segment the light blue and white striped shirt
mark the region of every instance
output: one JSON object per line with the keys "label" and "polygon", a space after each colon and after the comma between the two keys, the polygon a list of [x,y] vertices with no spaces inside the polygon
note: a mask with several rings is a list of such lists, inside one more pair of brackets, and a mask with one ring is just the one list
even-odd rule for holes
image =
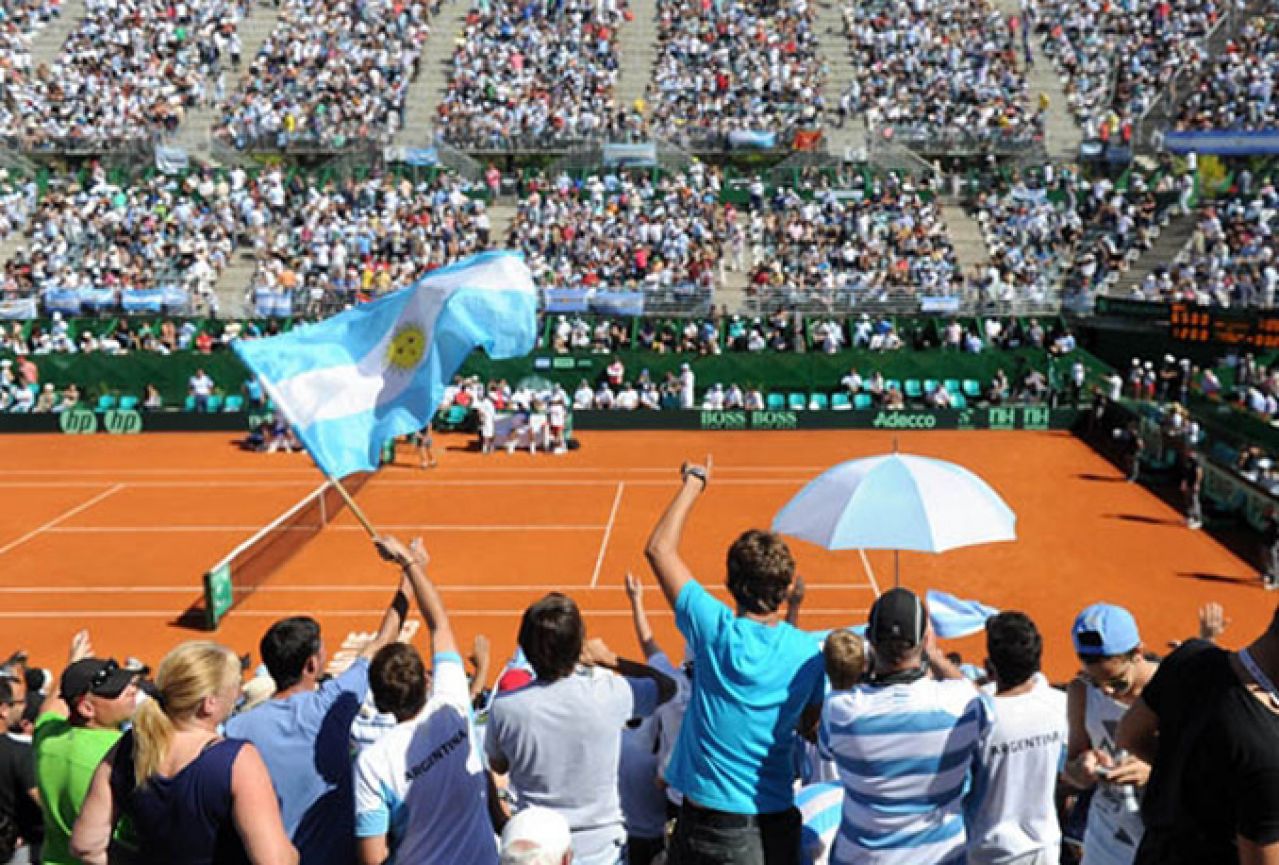
{"label": "light blue and white striped shirt", "polygon": [[962,806],[982,738],[993,723],[988,700],[966,680],[938,681],[926,678],[914,682],[881,686],[862,684],[851,690],[831,692],[824,705],[820,742],[824,752],[835,761],[845,793],[840,832],[830,861],[835,865],[937,865],[963,861],[966,840]]}

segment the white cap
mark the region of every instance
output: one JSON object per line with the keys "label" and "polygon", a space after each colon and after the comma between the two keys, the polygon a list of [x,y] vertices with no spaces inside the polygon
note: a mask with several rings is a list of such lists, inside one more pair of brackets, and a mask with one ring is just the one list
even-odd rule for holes
{"label": "white cap", "polygon": [[521,862],[530,865],[560,865],[571,848],[571,833],[566,819],[556,811],[540,806],[533,806],[517,812],[507,823],[501,834],[501,865],[514,865]]}

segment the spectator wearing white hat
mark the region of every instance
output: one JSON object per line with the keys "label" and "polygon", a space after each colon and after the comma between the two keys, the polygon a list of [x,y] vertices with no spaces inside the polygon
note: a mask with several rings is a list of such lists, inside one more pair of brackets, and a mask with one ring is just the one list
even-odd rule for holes
{"label": "spectator wearing white hat", "polygon": [[507,822],[501,834],[500,865],[570,865],[573,860],[570,828],[564,817],[552,809],[533,805],[518,813]]}

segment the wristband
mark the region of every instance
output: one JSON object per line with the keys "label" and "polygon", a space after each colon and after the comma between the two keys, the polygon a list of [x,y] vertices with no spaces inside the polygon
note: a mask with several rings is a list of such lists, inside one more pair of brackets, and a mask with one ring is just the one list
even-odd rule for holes
{"label": "wristband", "polygon": [[407,619],[409,604],[407,597],[403,591],[398,591],[390,604],[391,608],[399,617],[403,621]]}
{"label": "wristband", "polygon": [[685,479],[690,476],[697,478],[701,482],[703,489],[707,486],[707,476],[705,471],[699,467],[691,466],[683,470],[682,475]]}

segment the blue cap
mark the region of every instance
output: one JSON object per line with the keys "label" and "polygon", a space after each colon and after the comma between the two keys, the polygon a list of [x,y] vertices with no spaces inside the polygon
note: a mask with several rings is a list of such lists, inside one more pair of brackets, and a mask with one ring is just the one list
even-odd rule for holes
{"label": "blue cap", "polygon": [[1134,616],[1124,608],[1111,604],[1099,603],[1086,608],[1077,617],[1072,627],[1072,637],[1076,653],[1079,657],[1096,658],[1123,655],[1135,649],[1142,642]]}

